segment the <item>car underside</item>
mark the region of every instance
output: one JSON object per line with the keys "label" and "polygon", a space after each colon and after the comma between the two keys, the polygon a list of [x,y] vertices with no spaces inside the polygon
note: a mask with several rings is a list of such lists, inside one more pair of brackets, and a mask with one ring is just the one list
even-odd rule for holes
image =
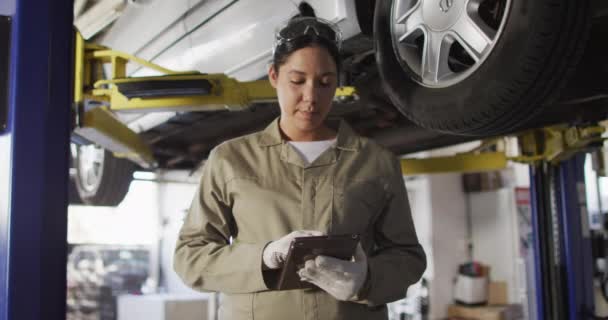
{"label": "car underside", "polygon": [[[356,87],[359,94],[358,101],[335,102],[329,117],[343,118],[360,134],[374,139],[394,152],[401,155],[493,136],[481,134],[452,134],[423,128],[411,121],[398,110],[385,93],[374,57],[373,37],[362,34],[344,43],[344,68],[343,81]],[[277,103],[256,104],[246,111],[187,112],[178,114],[164,123],[142,133],[142,137],[151,145],[160,167],[170,169],[192,169],[205,159],[211,149],[223,141],[260,130],[280,114]],[[608,42],[601,40],[608,38],[608,16],[600,14],[608,9],[596,9],[597,15],[593,21],[590,35],[579,64],[559,93],[559,97],[542,106],[543,111],[532,118],[507,130],[503,134],[565,122],[576,124],[595,122],[606,119],[608,112],[608,91],[604,81],[608,73],[608,61],[604,58],[608,52]],[[475,88],[481,91],[485,88]]]}

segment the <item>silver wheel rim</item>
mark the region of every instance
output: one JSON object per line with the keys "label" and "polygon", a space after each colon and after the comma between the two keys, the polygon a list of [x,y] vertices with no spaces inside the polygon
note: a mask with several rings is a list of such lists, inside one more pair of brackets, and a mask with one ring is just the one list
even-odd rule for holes
{"label": "silver wheel rim", "polygon": [[391,32],[393,44],[398,60],[409,73],[413,72],[413,79],[424,86],[434,88],[442,88],[454,85],[469,77],[482,65],[494,47],[502,32],[512,0],[505,0],[495,1],[497,6],[494,15],[489,10],[492,27],[488,22],[489,18],[486,0],[394,0],[391,12]]}
{"label": "silver wheel rim", "polygon": [[85,146],[77,146],[77,158],[76,156],[77,163],[77,178],[81,187],[88,193],[92,193],[96,191],[100,185],[103,173],[104,149],[93,145],[89,145]]}

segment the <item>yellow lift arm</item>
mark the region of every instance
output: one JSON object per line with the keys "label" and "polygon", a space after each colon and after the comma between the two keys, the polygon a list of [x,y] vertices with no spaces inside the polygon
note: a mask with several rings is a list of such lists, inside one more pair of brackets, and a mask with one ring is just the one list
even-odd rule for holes
{"label": "yellow lift arm", "polygon": [[[596,144],[605,141],[602,135],[607,129],[603,126],[570,127],[563,125],[531,130],[514,135],[517,139],[519,148],[519,155],[509,157],[504,151],[494,152],[485,152],[477,150],[452,156],[417,159],[401,159],[402,172],[407,175],[454,172],[460,172],[464,173],[500,170],[506,168],[509,161],[531,164],[541,161],[547,161],[553,164],[566,160],[578,152],[582,151]],[[498,138],[484,144],[482,149],[495,145],[505,138]]]}
{"label": "yellow lift arm", "polygon": [[[101,146],[119,156],[126,157],[145,167],[152,167],[156,166],[151,149],[139,136],[113,115],[118,112],[201,111],[226,110],[234,111],[245,110],[254,104],[276,101],[276,92],[267,80],[240,82],[223,74],[202,74],[196,71],[176,72],[128,54],[110,49],[106,47],[85,42],[81,35],[77,32],[75,47],[74,103],[80,110],[75,133]],[[149,77],[127,77],[126,66],[131,62],[153,70],[162,75]],[[336,99],[356,98],[356,90],[352,87],[341,87],[336,90]],[[82,110],[86,100],[99,102],[103,107],[86,110]],[[109,65],[111,72],[109,77],[104,76],[103,65]]]}

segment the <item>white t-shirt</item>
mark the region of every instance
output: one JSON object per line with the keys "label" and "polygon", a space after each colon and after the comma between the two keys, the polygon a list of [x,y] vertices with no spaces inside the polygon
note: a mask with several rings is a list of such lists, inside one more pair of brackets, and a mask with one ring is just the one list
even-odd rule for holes
{"label": "white t-shirt", "polygon": [[328,140],[312,141],[288,141],[289,145],[290,143],[298,153],[307,164],[314,162],[319,156],[336,142],[336,138]]}

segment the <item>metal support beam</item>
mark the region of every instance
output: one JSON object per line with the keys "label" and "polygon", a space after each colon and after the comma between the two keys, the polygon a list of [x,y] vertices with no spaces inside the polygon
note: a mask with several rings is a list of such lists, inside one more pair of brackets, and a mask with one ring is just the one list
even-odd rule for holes
{"label": "metal support beam", "polygon": [[550,271],[551,273],[551,262],[550,253],[551,231],[547,208],[549,200],[547,196],[549,192],[547,189],[550,183],[547,178],[549,169],[546,162],[535,166],[530,165],[530,185],[533,235],[535,262],[534,264],[535,268],[536,306],[536,319],[551,319],[552,311],[552,300],[550,296],[551,288]]}
{"label": "metal support beam", "polygon": [[585,202],[585,195],[583,167],[585,154],[578,154],[573,157],[556,165],[544,161],[530,168],[535,262],[536,298],[536,319],[569,320],[587,319],[586,314],[594,310],[593,297],[593,276],[590,233]]}
{"label": "metal support beam", "polygon": [[591,249],[591,237],[586,204],[584,169],[585,154],[580,154],[560,164],[557,186],[559,200],[557,203],[558,209],[561,214],[561,226],[564,242],[564,262],[567,291],[567,300],[569,307],[568,319],[572,320],[579,319],[587,319],[586,313],[594,311],[592,254]]}
{"label": "metal support beam", "polygon": [[12,34],[10,58],[9,121],[6,133],[0,134],[0,320],[65,320],[66,295],[67,213],[67,193],[70,117],[71,94],[72,44],[72,1],[30,0],[2,0],[0,7],[0,14],[11,16],[12,22]]}
{"label": "metal support beam", "polygon": [[151,149],[142,138],[113,116],[113,114],[102,107],[90,110],[83,114],[80,125],[74,130],[75,134],[95,143],[109,151],[113,152],[116,156],[127,158],[140,165],[145,168],[155,167],[156,163]]}

